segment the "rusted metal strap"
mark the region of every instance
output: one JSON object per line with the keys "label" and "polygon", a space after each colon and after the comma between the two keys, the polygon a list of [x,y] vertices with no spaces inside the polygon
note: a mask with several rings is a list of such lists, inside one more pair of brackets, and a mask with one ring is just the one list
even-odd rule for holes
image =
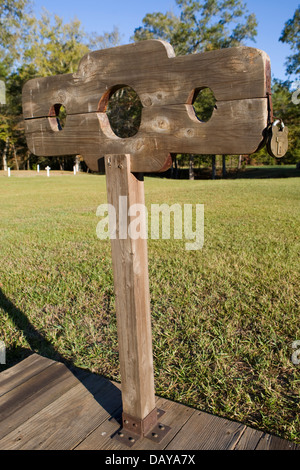
{"label": "rusted metal strap", "polygon": [[138,419],[129,415],[125,413],[122,414],[122,428],[115,434],[112,437],[128,447],[132,447],[138,440],[142,438],[146,438],[158,443],[162,441],[162,440],[170,430],[171,428],[164,424],[159,422],[158,420],[165,412],[156,408],[143,419]]}

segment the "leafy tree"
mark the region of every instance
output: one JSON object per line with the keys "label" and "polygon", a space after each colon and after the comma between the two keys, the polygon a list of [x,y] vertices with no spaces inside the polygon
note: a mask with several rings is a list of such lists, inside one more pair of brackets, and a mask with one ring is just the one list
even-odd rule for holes
{"label": "leafy tree", "polygon": [[53,21],[50,12],[44,11],[39,21],[34,17],[27,16],[27,29],[31,33],[25,36],[23,45],[24,49],[23,55],[24,63],[27,67],[23,66],[20,72],[32,74],[33,69],[40,76],[46,76],[67,73],[72,73],[76,71],[79,61],[84,54],[88,52],[88,47],[85,43],[85,35],[78,20],[74,20],[67,24],[63,24],[63,20],[59,16],[55,15]]}
{"label": "leafy tree", "polygon": [[288,57],[286,63],[287,67],[286,70],[289,75],[294,73],[299,75],[300,71],[300,4],[294,14],[293,18],[288,20],[286,23],[279,40],[290,45],[293,52],[295,53]]}
{"label": "leafy tree", "polygon": [[26,26],[27,34],[24,35],[23,44],[23,65],[20,71],[32,75],[32,69],[40,76],[45,76],[69,73],[74,73],[77,69],[80,60],[85,54],[91,50],[111,47],[118,44],[120,37],[117,27],[110,33],[105,32],[102,36],[96,33],[88,34],[84,31],[79,20],[75,18],[68,23],[64,24],[62,18],[57,15],[53,15],[44,9],[40,19],[34,17],[29,15],[26,16]]}
{"label": "leafy tree", "polygon": [[29,9],[30,4],[29,0],[1,0],[0,5],[0,74],[1,78],[5,78],[14,65],[16,60],[18,60],[20,56],[20,44],[24,19],[26,13]]}
{"label": "leafy tree", "polygon": [[255,14],[249,14],[244,3],[239,0],[207,0],[202,2],[195,0],[175,0],[181,11],[179,16],[174,15],[172,12],[147,14],[143,20],[144,25],[136,29],[133,37],[135,41],[153,38],[159,38],[167,41],[171,43],[175,50],[176,54],[187,54],[237,46],[242,44],[245,39],[254,39],[257,33],[256,29],[257,25]]}
{"label": "leafy tree", "polygon": [[[22,157],[23,167],[30,157],[27,149],[22,116],[22,86],[28,80],[37,76],[47,76],[65,73],[72,73],[76,71],[80,60],[84,54],[91,50],[116,45],[119,40],[119,33],[116,27],[112,32],[101,35],[94,33],[88,35],[83,29],[79,20],[75,19],[66,24],[58,15],[52,15],[44,10],[39,20],[27,12],[21,10],[28,2],[24,0],[15,1],[6,0],[7,8],[2,11],[0,6],[0,21],[8,16],[13,3],[15,8],[20,7],[20,10],[14,10],[13,15],[14,20],[13,25],[17,28],[17,19],[19,19],[18,55],[12,56],[10,64],[6,68],[6,80],[7,104],[0,109],[0,147],[4,161],[11,153],[15,166],[18,166],[17,153]],[[0,36],[0,52],[4,56],[9,43]],[[51,161],[51,168],[57,166],[62,168],[65,158],[61,157]],[[49,163],[47,158],[31,156],[33,163]],[[73,157],[68,158],[70,170],[73,165]],[[8,28],[9,33],[12,28]]]}
{"label": "leafy tree", "polygon": [[101,35],[100,35],[95,32],[94,32],[87,36],[88,38],[88,46],[90,50],[97,50],[104,49],[116,46],[120,44],[121,40],[121,36],[118,28],[115,26],[111,32],[105,32]]}
{"label": "leafy tree", "polygon": [[7,169],[7,158],[11,149],[15,155],[16,149],[15,145],[17,140],[18,129],[19,120],[16,119],[15,110],[10,105],[9,82],[9,78],[13,72],[17,62],[21,57],[21,50],[20,46],[23,28],[26,12],[29,12],[30,2],[27,0],[2,0],[0,3],[0,79],[5,82],[6,94],[6,104],[0,104],[0,148],[2,152],[2,156],[3,168]]}

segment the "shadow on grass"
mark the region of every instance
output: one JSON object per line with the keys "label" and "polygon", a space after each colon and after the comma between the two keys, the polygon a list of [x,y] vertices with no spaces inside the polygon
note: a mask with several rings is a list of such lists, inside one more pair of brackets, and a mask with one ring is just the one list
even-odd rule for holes
{"label": "shadow on grass", "polygon": [[111,415],[116,419],[120,420],[122,410],[121,393],[119,389],[104,376],[92,373],[88,370],[77,367],[72,361],[68,360],[62,356],[60,354],[49,340],[42,335],[27,318],[26,314],[13,304],[3,292],[0,287],[0,306],[8,315],[15,325],[23,334],[31,349],[18,346],[6,349],[6,364],[0,364],[0,372],[9,368],[31,355],[35,353],[47,358],[63,363],[86,388],[94,397],[99,404]]}
{"label": "shadow on grass", "polygon": [[[295,165],[278,165],[274,166],[270,165],[271,166],[257,166],[247,167],[244,169],[232,169],[228,168],[224,178],[222,174],[222,171],[218,168],[215,179],[251,179],[284,178],[291,178],[300,177],[300,170],[296,169]],[[161,178],[176,179],[189,179],[189,170],[186,168],[181,168],[176,171],[170,169],[165,172],[156,174],[150,174],[153,176]],[[212,179],[212,175],[211,168],[207,167],[208,168],[194,168],[194,180],[205,180]]]}
{"label": "shadow on grass", "polygon": [[17,307],[11,301],[0,288],[0,306],[8,315],[15,325],[23,334],[31,349],[29,349],[18,346],[9,348],[6,351],[6,365],[0,365],[0,371],[12,366],[29,356],[34,352],[41,355],[60,362],[63,362],[67,365],[71,364],[63,359],[49,340],[44,337],[32,324],[28,319],[25,313],[23,312]]}
{"label": "shadow on grass", "polygon": [[300,177],[300,170],[297,170],[294,165],[293,167],[287,166],[281,166],[279,165],[275,167],[273,166],[267,167],[269,166],[259,167],[260,166],[247,168],[241,171],[237,171],[236,173],[231,176],[229,173],[228,178],[244,178],[248,179],[267,178],[285,178]]}

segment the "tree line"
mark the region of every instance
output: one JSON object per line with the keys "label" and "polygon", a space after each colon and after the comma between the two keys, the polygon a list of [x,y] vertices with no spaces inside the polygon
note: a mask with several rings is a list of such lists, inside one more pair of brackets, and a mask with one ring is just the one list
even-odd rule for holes
{"label": "tree line", "polygon": [[[63,19],[44,10],[38,19],[34,16],[30,0],[5,0],[0,2],[0,79],[5,85],[5,95],[0,87],[0,152],[2,156],[2,170],[9,166],[15,169],[35,169],[37,164],[46,167],[49,163],[52,169],[72,170],[76,156],[54,157],[39,157],[31,154],[26,145],[22,112],[22,86],[30,78],[75,72],[83,55],[89,51],[120,45],[121,36],[117,27],[110,32],[95,33],[86,34],[78,18],[64,24]],[[248,40],[255,40],[257,33],[257,21],[255,15],[249,12],[245,3],[241,0],[175,0],[179,11],[177,15],[172,12],[159,12],[146,14],[142,26],[136,27],[131,40],[162,39],[171,43],[177,55],[189,54],[242,45]],[[280,117],[289,128],[289,151],[280,162],[287,163],[296,163],[300,158],[300,99],[294,91],[292,77],[298,77],[300,70],[300,4],[291,19],[287,20],[278,36],[279,41],[290,45],[292,54],[286,60],[286,81],[273,78],[272,91],[274,115]],[[114,132],[123,137],[134,135],[138,130],[141,116],[142,106],[134,90],[124,88],[116,91],[110,100],[106,111]],[[215,101],[212,90],[207,88],[202,90],[195,90],[193,107],[198,118],[206,122],[213,112]],[[179,164],[189,166],[189,177],[194,178],[194,164],[205,163],[212,164],[212,173],[214,177],[216,156],[208,155],[189,155],[182,154],[173,156],[175,170]],[[250,156],[237,156],[237,166],[241,166],[243,160],[249,163],[257,158],[264,163],[276,163],[274,159],[268,155],[265,148]],[[226,171],[226,156],[221,156],[224,176]],[[64,117],[61,109],[61,120]]]}

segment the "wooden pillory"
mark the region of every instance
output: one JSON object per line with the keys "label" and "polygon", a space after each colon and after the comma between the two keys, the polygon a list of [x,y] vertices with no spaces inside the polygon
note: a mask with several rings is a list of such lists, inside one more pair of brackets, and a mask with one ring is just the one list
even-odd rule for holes
{"label": "wooden pillory", "polygon": [[[89,53],[82,58],[76,73],[29,80],[23,88],[23,112],[28,146],[32,153],[42,156],[51,156],[81,154],[91,170],[98,171],[104,159],[106,176],[108,203],[114,206],[118,219],[126,217],[128,227],[130,223],[129,207],[135,204],[144,204],[144,192],[143,173],[162,172],[168,169],[172,162],[171,154],[182,153],[207,154],[251,154],[265,144],[272,156],[283,156],[287,149],[287,128],[273,124],[270,59],[265,52],[250,47],[241,47],[176,57],[172,48],[168,43],[158,40],[151,40]],[[115,239],[111,240],[121,377],[123,412],[123,425],[117,437],[130,446],[144,436],[159,442],[170,429],[159,422],[160,413],[155,404],[147,249],[147,240],[142,238],[120,237],[118,224]],[[112,130],[105,110],[112,93],[125,86],[134,88],[143,105],[140,126],[136,135],[126,138],[118,137]],[[193,101],[199,90],[208,86],[213,92],[217,102],[211,118],[207,123],[199,121],[194,112]],[[66,108],[67,118],[63,131],[57,123],[60,105]],[[127,205],[119,206],[120,196],[126,196]]]}

